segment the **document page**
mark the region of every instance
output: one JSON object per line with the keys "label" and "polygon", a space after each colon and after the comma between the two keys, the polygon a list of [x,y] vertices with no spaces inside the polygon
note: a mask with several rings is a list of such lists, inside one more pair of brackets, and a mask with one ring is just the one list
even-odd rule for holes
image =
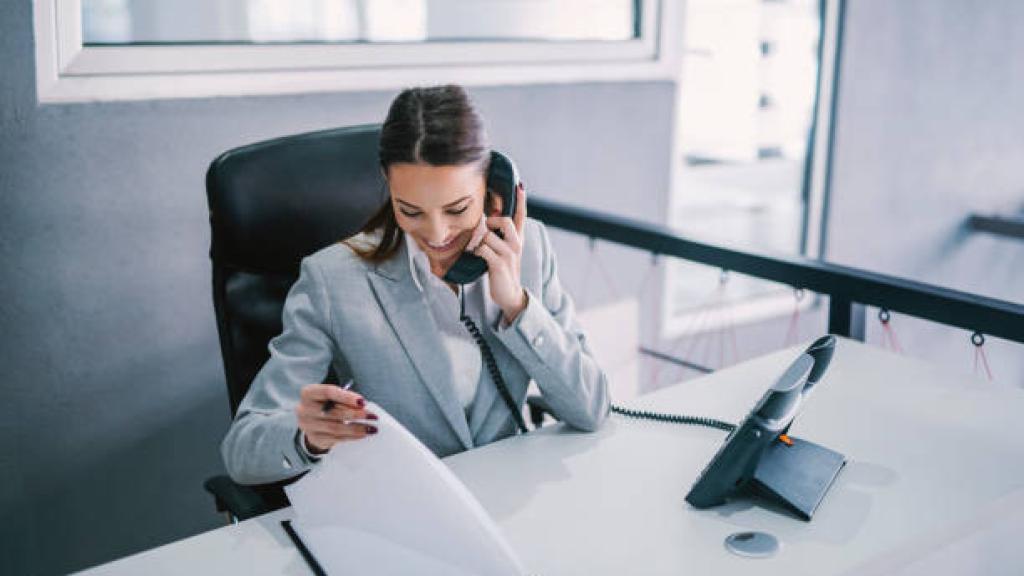
{"label": "document page", "polygon": [[378,433],[361,440],[338,443],[308,475],[285,489],[296,514],[293,527],[327,573],[420,574],[521,576],[526,571],[498,527],[461,481],[425,446],[380,407],[371,403],[368,409],[379,416]]}

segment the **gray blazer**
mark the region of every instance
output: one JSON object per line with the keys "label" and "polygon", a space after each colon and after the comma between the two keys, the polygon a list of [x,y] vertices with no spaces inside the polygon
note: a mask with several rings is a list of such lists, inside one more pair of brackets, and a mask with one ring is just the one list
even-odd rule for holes
{"label": "gray blazer", "polygon": [[[298,444],[296,411],[301,387],[322,381],[331,366],[341,380],[354,379],[353,389],[392,415],[441,458],[515,434],[516,426],[511,413],[493,385],[480,386],[467,416],[451,386],[452,364],[436,343],[436,326],[420,291],[415,287],[404,242],[398,254],[379,265],[362,260],[343,244],[334,244],[304,259],[299,278],[289,292],[283,310],[283,332],[269,343],[270,357],[252,383],[223,442],[222,453],[229,475],[240,483],[265,483],[294,476],[314,464]],[[606,376],[593,358],[574,315],[574,304],[558,280],[555,258],[544,225],[527,218],[520,279],[528,294],[528,306],[510,326],[479,326],[491,346],[497,365],[518,405],[524,404],[529,379],[533,379],[559,419],[575,428],[593,432],[607,416],[609,405]]]}

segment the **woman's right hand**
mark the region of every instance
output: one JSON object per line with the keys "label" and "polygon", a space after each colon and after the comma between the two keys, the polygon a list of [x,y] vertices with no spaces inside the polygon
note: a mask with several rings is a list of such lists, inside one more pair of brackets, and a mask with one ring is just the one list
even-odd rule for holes
{"label": "woman's right hand", "polygon": [[[377,432],[377,426],[359,423],[349,423],[354,420],[378,420],[378,415],[365,411],[365,401],[360,394],[331,384],[312,384],[302,387],[300,401],[296,409],[299,429],[304,433],[307,450],[315,454],[323,454],[340,441],[360,439]],[[323,410],[326,401],[334,402],[329,412]]]}

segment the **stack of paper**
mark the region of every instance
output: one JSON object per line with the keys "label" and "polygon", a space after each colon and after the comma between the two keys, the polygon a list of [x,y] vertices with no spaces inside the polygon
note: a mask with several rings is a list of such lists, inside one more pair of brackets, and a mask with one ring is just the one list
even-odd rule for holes
{"label": "stack of paper", "polygon": [[378,433],[361,440],[338,443],[308,475],[285,489],[297,516],[293,528],[327,574],[368,573],[383,576],[393,574],[522,576],[526,571],[494,522],[461,481],[427,448],[379,406],[371,405],[370,411],[379,415]]}

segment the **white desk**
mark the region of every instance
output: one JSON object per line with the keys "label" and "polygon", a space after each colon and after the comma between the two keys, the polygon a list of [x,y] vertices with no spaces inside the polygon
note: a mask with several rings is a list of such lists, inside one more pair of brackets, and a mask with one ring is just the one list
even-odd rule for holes
{"label": "white desk", "polygon": [[[907,574],[959,573],[1024,574],[1024,547],[1014,541],[1024,530],[1024,391],[940,371],[930,365],[841,339],[830,369],[790,432],[843,453],[850,459],[810,523],[739,501],[707,512],[694,510],[682,498],[726,434],[717,430],[630,420],[615,416],[596,434],[572,433],[557,425],[446,459],[493,516],[532,571],[542,575],[681,574]],[[278,525],[291,511],[285,510],[196,536],[95,568],[89,574],[241,573],[258,574],[309,574],[308,568]],[[738,421],[802,347],[772,354],[641,398],[634,405]],[[728,533],[751,529],[769,531],[781,539],[783,548],[774,558],[757,560],[734,557],[723,548]],[[372,558],[364,558],[361,573],[372,573]]]}

